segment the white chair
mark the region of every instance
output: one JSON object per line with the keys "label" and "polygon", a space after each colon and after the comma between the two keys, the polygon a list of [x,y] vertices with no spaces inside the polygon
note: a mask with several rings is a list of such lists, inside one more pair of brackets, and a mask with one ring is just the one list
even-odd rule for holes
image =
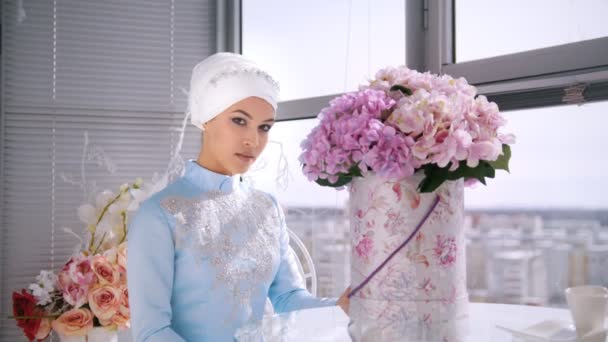
{"label": "white chair", "polygon": [[[290,251],[296,254],[296,260],[298,264],[298,268],[304,280],[306,287],[313,296],[317,296],[317,276],[315,267],[311,256],[303,242],[299,238],[291,229],[287,229],[290,240]],[[310,285],[309,287],[307,279],[310,279]]]}
{"label": "white chair", "polygon": [[[294,254],[298,269],[302,277],[303,285],[313,296],[317,296],[317,276],[315,267],[311,256],[306,247],[299,237],[291,230],[287,229],[290,241],[289,252]],[[265,315],[270,315],[274,314],[273,305],[267,297],[265,307]],[[308,280],[310,278],[310,286]]]}

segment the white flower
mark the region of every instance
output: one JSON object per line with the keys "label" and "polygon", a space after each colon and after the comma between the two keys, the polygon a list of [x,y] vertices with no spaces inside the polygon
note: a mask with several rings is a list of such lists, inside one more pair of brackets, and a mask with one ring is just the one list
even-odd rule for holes
{"label": "white flower", "polygon": [[141,202],[148,198],[148,194],[146,190],[139,188],[141,189],[131,189],[130,191],[132,198],[131,202],[127,208],[127,211],[133,211],[137,210]]}
{"label": "white flower", "polygon": [[40,274],[40,275],[37,276],[36,280],[41,283],[44,287],[50,289],[54,289],[57,281],[57,277],[54,272],[50,271],[42,270]]}
{"label": "white flower", "polygon": [[56,289],[57,277],[54,273],[50,271],[42,270],[36,278],[36,283],[30,284],[29,289],[32,291],[33,295],[37,300],[37,305],[45,305],[51,302],[51,297],[50,293]]}
{"label": "white flower", "polygon": [[114,264],[117,260],[117,246],[113,246],[115,247],[110,248],[103,252],[103,256],[110,262]]}
{"label": "white flower", "polygon": [[109,190],[105,190],[103,191],[97,195],[96,200],[96,206],[99,208],[104,208],[116,195],[111,191]]}
{"label": "white flower", "polygon": [[[168,184],[168,180],[167,175],[165,175],[156,182],[146,183],[145,184],[141,178],[137,178],[135,183],[136,187],[135,187],[130,190],[130,194],[132,198],[131,202],[127,208],[127,211],[135,211],[139,208],[140,204],[153,195],[157,192],[163,189]],[[156,173],[154,178],[158,178],[157,177]]]}
{"label": "white flower", "polygon": [[97,214],[96,210],[92,205],[88,204],[82,204],[78,209],[78,215],[81,221],[82,222],[88,225],[89,224],[95,224],[97,219]]}

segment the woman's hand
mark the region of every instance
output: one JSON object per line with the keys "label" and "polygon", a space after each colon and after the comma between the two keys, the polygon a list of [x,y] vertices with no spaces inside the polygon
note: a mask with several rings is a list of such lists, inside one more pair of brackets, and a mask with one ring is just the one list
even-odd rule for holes
{"label": "woman's hand", "polygon": [[349,307],[350,300],[348,296],[350,293],[351,289],[350,285],[339,298],[337,302],[337,305],[341,307],[344,312],[348,315]]}

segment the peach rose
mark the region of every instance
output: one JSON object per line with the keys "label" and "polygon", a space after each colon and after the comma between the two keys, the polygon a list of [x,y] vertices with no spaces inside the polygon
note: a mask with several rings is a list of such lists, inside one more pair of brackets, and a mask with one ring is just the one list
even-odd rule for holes
{"label": "peach rose", "polygon": [[107,284],[116,285],[120,279],[120,275],[118,271],[113,266],[109,260],[105,257],[101,255],[96,255],[93,257],[92,266],[93,271],[97,276],[98,280],[100,284]]}
{"label": "peach rose", "polygon": [[118,312],[120,305],[120,299],[121,295],[120,290],[110,285],[104,285],[91,289],[88,297],[89,305],[94,315],[101,321],[109,321],[113,315],[114,315]]}
{"label": "peach rose", "polygon": [[91,311],[85,308],[68,310],[51,323],[53,330],[62,335],[67,336],[85,336],[89,330],[93,328],[93,315]]}
{"label": "peach rose", "polygon": [[121,312],[119,312],[113,316],[111,320],[111,323],[116,325],[119,328],[130,328],[130,321],[128,316],[124,316]]}
{"label": "peach rose", "polygon": [[128,288],[125,284],[120,290],[121,294],[119,310],[122,315],[128,317],[130,316],[130,308],[129,303]]}
{"label": "peach rose", "polygon": [[51,329],[51,320],[47,318],[42,318],[41,321],[40,325],[36,334],[35,337],[36,340],[43,340],[47,338],[50,333]]}
{"label": "peach rose", "polygon": [[103,254],[102,254],[107,260],[113,264],[115,264],[117,260],[116,261],[117,255],[117,247],[112,247],[103,252]]}
{"label": "peach rose", "polygon": [[119,289],[120,295],[121,293],[120,299],[120,303],[119,308],[117,312],[111,319],[109,323],[102,325],[113,324],[120,328],[130,328],[130,311],[128,295],[128,289],[126,284],[123,284]]}
{"label": "peach rose", "polygon": [[125,273],[126,275],[127,261],[127,244],[128,243],[124,242],[118,246],[117,253],[117,264],[119,269],[121,273]]}

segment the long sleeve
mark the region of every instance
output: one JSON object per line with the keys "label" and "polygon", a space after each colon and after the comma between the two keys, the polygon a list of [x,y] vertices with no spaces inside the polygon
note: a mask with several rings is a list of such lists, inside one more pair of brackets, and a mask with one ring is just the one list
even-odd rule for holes
{"label": "long sleeve", "polygon": [[159,204],[149,200],[143,203],[131,221],[128,234],[127,266],[129,298],[131,314],[132,333],[134,341],[153,341],[172,342],[185,341],[171,327],[172,312],[171,305],[174,271],[174,257],[175,253],[173,236],[167,219]]}
{"label": "long sleeve", "polygon": [[273,197],[281,218],[280,249],[280,263],[278,271],[270,287],[268,296],[272,303],[275,311],[279,313],[303,309],[336,305],[337,299],[316,298],[304,288],[301,275],[298,269],[295,253],[289,248],[289,237],[283,213],[275,199]]}

